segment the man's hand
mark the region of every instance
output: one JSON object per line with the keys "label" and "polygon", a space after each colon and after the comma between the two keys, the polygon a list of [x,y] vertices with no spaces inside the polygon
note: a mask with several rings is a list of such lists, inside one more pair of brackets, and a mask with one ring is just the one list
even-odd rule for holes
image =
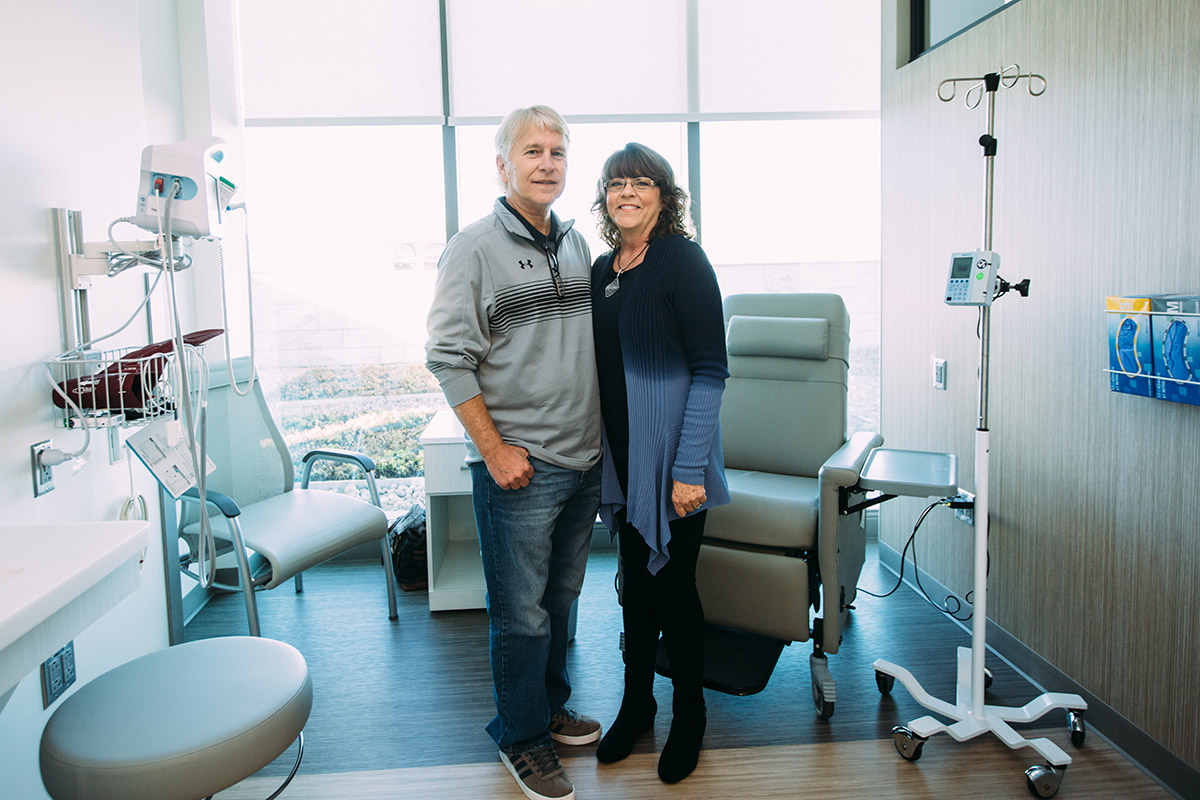
{"label": "man's hand", "polygon": [[508,490],[522,488],[528,485],[534,472],[533,468],[528,459],[528,451],[522,447],[501,443],[489,456],[484,458],[485,463],[494,481],[503,489]]}
{"label": "man's hand", "polygon": [[523,488],[528,485],[534,471],[528,459],[529,452],[522,447],[505,443],[496,428],[481,395],[477,395],[452,408],[483,459],[493,479],[504,490]]}
{"label": "man's hand", "polygon": [[672,495],[672,503],[677,514],[683,517],[695,510],[706,500],[706,493],[703,485],[692,485],[682,483],[676,480],[673,484]]}

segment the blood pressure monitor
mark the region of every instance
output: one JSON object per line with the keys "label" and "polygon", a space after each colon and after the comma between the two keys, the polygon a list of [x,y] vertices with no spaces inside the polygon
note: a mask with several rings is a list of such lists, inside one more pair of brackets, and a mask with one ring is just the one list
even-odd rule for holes
{"label": "blood pressure monitor", "polygon": [[949,305],[963,305],[990,306],[992,302],[1000,260],[999,254],[991,250],[953,253],[945,293],[945,302]]}

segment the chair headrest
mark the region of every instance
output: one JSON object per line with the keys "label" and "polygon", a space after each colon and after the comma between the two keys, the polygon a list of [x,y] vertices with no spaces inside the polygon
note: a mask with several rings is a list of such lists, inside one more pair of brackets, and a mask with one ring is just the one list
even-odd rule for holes
{"label": "chair headrest", "polygon": [[824,360],[828,358],[829,335],[829,320],[818,318],[777,317],[734,315],[730,317],[727,335],[727,351],[730,356],[761,356]]}

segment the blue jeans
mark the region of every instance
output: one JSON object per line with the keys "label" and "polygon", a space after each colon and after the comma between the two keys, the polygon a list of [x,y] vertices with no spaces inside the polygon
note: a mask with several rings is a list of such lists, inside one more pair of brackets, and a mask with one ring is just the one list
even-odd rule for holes
{"label": "blue jeans", "polygon": [[569,612],[582,587],[593,526],[599,504],[601,473],[599,464],[586,471],[568,470],[531,457],[534,473],[529,485],[512,491],[499,488],[482,462],[472,464],[474,510],[479,533],[487,593],[490,657],[497,715],[485,728],[503,751],[513,755],[550,742],[550,715],[566,703],[571,691],[566,665]]}

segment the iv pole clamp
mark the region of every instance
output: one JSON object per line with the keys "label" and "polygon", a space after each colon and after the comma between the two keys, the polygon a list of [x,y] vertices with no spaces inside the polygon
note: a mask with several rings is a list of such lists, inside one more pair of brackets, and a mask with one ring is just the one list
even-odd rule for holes
{"label": "iv pole clamp", "polygon": [[[975,477],[973,602],[971,648],[957,648],[956,703],[946,702],[927,693],[909,670],[882,659],[873,663],[880,692],[888,692],[897,678],[920,705],[954,722],[948,724],[928,715],[893,729],[893,741],[900,755],[911,762],[919,759],[924,742],[935,733],[945,732],[958,741],[965,741],[989,731],[1010,748],[1032,747],[1047,763],[1034,765],[1025,771],[1027,789],[1036,797],[1049,798],[1057,793],[1071,757],[1048,738],[1025,739],[1009,723],[1029,723],[1056,709],[1065,709],[1072,745],[1082,746],[1085,736],[1082,714],[1088,704],[1078,694],[1044,693],[1021,707],[1007,707],[984,704],[987,607],[989,464],[988,395],[990,343],[990,301],[980,306],[979,420],[975,435]],[[947,79],[938,84],[937,95],[942,102],[953,100],[959,83],[972,83],[965,96],[966,105],[973,110],[987,97],[987,131],[979,140],[986,163],[986,181],[983,250],[992,251],[994,163],[998,145],[994,130],[996,93],[1001,88],[1012,88],[1025,79],[1030,96],[1039,97],[1046,89],[1045,78],[1035,73],[1021,73],[1017,65],[980,77]],[[1025,297],[1028,291],[1028,280],[1012,285],[997,278],[996,298],[1012,288]]]}

